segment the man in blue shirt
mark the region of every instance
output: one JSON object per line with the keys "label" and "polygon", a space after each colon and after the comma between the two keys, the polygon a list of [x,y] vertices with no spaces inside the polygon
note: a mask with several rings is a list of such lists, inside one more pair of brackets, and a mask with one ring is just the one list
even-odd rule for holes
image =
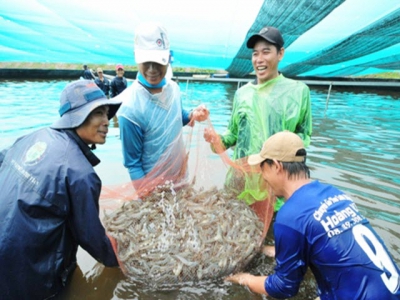
{"label": "man in blue shirt", "polygon": [[267,276],[254,276],[248,273],[242,273],[230,276],[225,280],[248,286],[252,291],[278,298],[286,298],[295,296],[309,266],[318,283],[318,292],[321,300],[328,299],[400,299],[400,286],[399,271],[383,242],[371,226],[366,218],[361,215],[352,199],[347,195],[333,186],[310,180],[310,171],[305,163],[306,153],[302,140],[294,133],[284,131],[271,136],[264,144],[261,153],[249,156],[248,163],[252,165],[260,165],[263,178],[271,187],[276,196],[284,197],[287,201],[277,214],[274,229],[277,267],[274,274]]}
{"label": "man in blue shirt", "polygon": [[187,171],[186,165],[187,159],[183,137],[182,128],[186,125],[193,126],[195,121],[203,121],[207,119],[209,112],[204,106],[200,105],[191,112],[183,108],[178,84],[165,77],[170,60],[170,45],[167,32],[164,26],[158,23],[148,22],[139,25],[135,31],[134,48],[135,60],[138,66],[137,80],[116,98],[123,103],[117,113],[120,131],[124,164],[128,171],[137,194],[143,195],[159,184],[163,184],[166,180],[170,180],[176,184],[183,182]]}
{"label": "man in blue shirt", "polygon": [[116,68],[116,76],[112,80],[110,86],[110,96],[111,98],[115,97],[123,92],[127,87],[128,86],[126,78],[124,76],[124,69],[122,65],[117,63]]}
{"label": "man in blue shirt", "polygon": [[98,78],[95,79],[95,82],[98,87],[103,91],[107,98],[109,98],[110,85],[110,81],[103,75],[103,71],[101,68],[97,68],[97,72]]}

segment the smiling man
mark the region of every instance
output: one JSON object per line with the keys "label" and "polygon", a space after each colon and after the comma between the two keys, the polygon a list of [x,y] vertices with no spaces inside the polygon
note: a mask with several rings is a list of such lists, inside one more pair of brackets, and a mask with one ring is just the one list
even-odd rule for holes
{"label": "smiling man", "polygon": [[139,194],[167,181],[171,180],[176,183],[184,181],[186,172],[186,155],[182,135],[182,128],[186,125],[193,125],[195,121],[204,121],[208,116],[209,112],[204,106],[200,105],[192,111],[185,110],[182,106],[178,84],[166,77],[167,69],[170,62],[170,45],[166,28],[157,22],[147,22],[139,25],[135,30],[134,47],[135,60],[138,66],[137,80],[121,94],[117,98],[123,102],[118,114],[118,120],[120,129],[124,164],[128,171],[134,187]]}
{"label": "smiling man", "polygon": [[112,80],[110,86],[110,96],[111,98],[115,97],[120,94],[127,88],[128,84],[126,79],[124,76],[124,68],[122,64],[117,64],[116,67],[116,75]]}
{"label": "smiling man", "polygon": [[[284,41],[279,30],[273,27],[263,27],[260,32],[251,36],[247,41],[247,47],[252,50],[252,62],[256,79],[237,90],[234,99],[232,113],[227,129],[221,136],[211,129],[206,129],[204,135],[205,140],[212,144],[214,150],[217,152],[234,147],[232,159],[237,161],[248,156],[259,152],[262,147],[263,141],[272,135],[283,130],[288,130],[297,134],[303,141],[305,146],[309,146],[312,130],[312,122],[310,92],[308,87],[301,82],[286,78],[278,71],[278,66],[284,55]],[[262,181],[259,173],[243,176],[241,171],[232,168],[227,172],[226,187],[238,194],[239,198],[244,200],[257,211],[257,205],[262,205],[263,200],[269,199],[267,189],[262,187]],[[282,198],[275,205],[276,212],[283,203]],[[267,220],[267,216],[259,216]]]}
{"label": "smiling man", "polygon": [[91,151],[96,144],[104,144],[108,133],[109,119],[113,117],[121,103],[113,99],[108,99],[92,80],[79,80],[66,86],[61,95],[59,112],[61,117],[49,127],[38,130],[20,138],[0,156],[0,288],[2,299],[46,299],[54,297],[65,285],[72,272],[76,267],[76,254],[79,245],[86,250],[93,258],[107,266],[119,266],[109,239],[99,219],[99,197],[101,189],[101,181],[93,169],[100,161]]}
{"label": "smiling man", "polygon": [[227,277],[226,280],[249,287],[251,291],[280,299],[286,299],[296,295],[308,268],[310,268],[315,277],[318,287],[318,295],[321,300],[346,299],[374,300],[379,299],[391,300],[400,299],[400,271],[382,240],[372,227],[366,217],[363,216],[350,196],[331,185],[311,180],[309,168],[306,163],[306,152],[303,141],[295,134],[288,131],[284,131],[275,134],[266,140],[260,152],[248,157],[248,164],[260,166],[263,180],[267,181],[275,195],[283,197],[287,201],[277,214],[274,230],[276,254],[276,263],[275,272],[268,276],[257,276],[247,273],[240,273]]}

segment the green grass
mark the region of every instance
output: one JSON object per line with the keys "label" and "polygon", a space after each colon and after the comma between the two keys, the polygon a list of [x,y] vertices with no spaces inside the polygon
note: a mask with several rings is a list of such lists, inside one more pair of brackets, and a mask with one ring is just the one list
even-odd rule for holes
{"label": "green grass", "polygon": [[[59,70],[82,70],[83,64],[63,63],[49,63],[27,62],[0,62],[0,68],[23,69],[36,69]],[[173,67],[173,72],[182,72],[206,74],[223,73],[227,72],[224,70],[193,68]],[[392,71],[394,72],[389,72],[372,74],[360,76],[350,76],[356,78],[362,78],[369,79],[367,78],[382,79],[400,79],[400,71]],[[88,67],[95,71],[99,67],[107,71],[115,71],[115,64],[88,64]],[[137,65],[124,65],[125,71],[137,71]]]}
{"label": "green grass", "polygon": [[389,72],[373,74],[366,75],[360,76],[354,76],[352,77],[361,78],[365,78],[382,79],[400,79],[400,71],[396,71],[392,72]]}
{"label": "green grass", "polygon": [[[83,70],[83,64],[61,63],[49,63],[27,62],[0,62],[0,68],[21,69],[35,69],[58,70]],[[223,72],[225,70],[206,69],[196,68],[191,68],[173,67],[173,71],[176,72],[204,73],[211,74]],[[115,64],[88,64],[89,69],[95,70],[99,67],[107,71],[115,71]],[[125,71],[137,71],[137,65],[124,65]]]}

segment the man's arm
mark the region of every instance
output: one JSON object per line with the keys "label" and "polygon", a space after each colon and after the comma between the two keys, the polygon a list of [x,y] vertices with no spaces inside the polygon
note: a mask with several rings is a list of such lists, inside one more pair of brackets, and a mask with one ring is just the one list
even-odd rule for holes
{"label": "man's arm", "polygon": [[110,88],[110,98],[112,98],[117,95],[116,88],[115,80],[114,79],[111,81]]}
{"label": "man's arm", "polygon": [[300,114],[299,123],[297,124],[295,133],[302,139],[305,147],[309,146],[310,142],[311,142],[312,126],[312,115],[311,106],[310,91],[307,85],[303,90],[301,106],[301,110]]}
{"label": "man's arm", "polygon": [[183,126],[187,125],[190,121],[190,117],[191,111],[190,111],[183,109],[182,110],[182,124]]}
{"label": "man's arm", "polygon": [[276,221],[274,225],[275,246],[276,252],[276,262],[275,273],[268,276],[265,282],[265,288],[269,295],[276,298],[290,298],[297,294],[301,283],[308,268],[307,249],[309,249],[306,239],[303,234],[291,226],[286,226],[287,219],[280,221]]}
{"label": "man's arm", "polygon": [[257,293],[271,296],[277,298],[290,298],[297,294],[300,284],[307,269],[307,264],[303,256],[305,246],[304,243],[303,236],[291,228],[283,225],[280,226],[275,223],[274,233],[276,238],[276,257],[277,265],[275,269],[275,273],[269,276],[255,276],[248,273],[240,273],[227,277],[225,280],[246,286],[252,291]]}
{"label": "man's arm", "polygon": [[236,145],[238,136],[239,110],[238,92],[236,92],[234,98],[232,112],[228,125],[227,129],[221,136],[220,134],[221,141],[224,147],[227,149]]}
{"label": "man's arm", "polygon": [[187,110],[182,109],[182,120],[183,126],[187,125],[188,124],[190,126],[194,126],[195,121],[200,122],[206,121],[209,116],[209,111],[206,107],[206,106],[201,104],[194,109],[190,111],[185,111]]}
{"label": "man's arm", "polygon": [[242,285],[248,287],[251,291],[259,294],[263,294],[268,296],[268,294],[265,289],[265,282],[267,278],[267,276],[255,276],[251,274],[247,273],[237,273],[239,274],[231,275],[224,280],[234,283]]}
{"label": "man's arm", "polygon": [[137,180],[143,178],[145,175],[142,165],[141,159],[143,150],[143,135],[140,127],[124,117],[120,116],[118,119],[120,130],[120,136],[122,144],[123,157],[124,161],[124,166],[128,169],[131,180]]}
{"label": "man's arm", "polygon": [[69,170],[68,178],[75,178],[71,180],[68,188],[70,197],[72,211],[68,220],[71,232],[78,244],[90,254],[94,258],[98,261],[109,267],[114,267],[119,265],[111,243],[100,220],[98,203],[101,189],[101,183],[97,175],[94,173],[89,174],[83,178],[80,168],[77,167],[73,170]]}
{"label": "man's arm", "polygon": [[90,69],[89,68],[89,72],[92,79],[95,80],[96,79],[95,75],[94,75],[92,70]]}
{"label": "man's arm", "polygon": [[236,145],[238,133],[237,118],[237,108],[236,93],[235,95],[234,102],[231,116],[229,121],[227,130],[221,135],[216,133],[213,128],[206,128],[204,132],[204,139],[211,144],[211,150],[216,153],[221,153],[225,151],[232,146]]}

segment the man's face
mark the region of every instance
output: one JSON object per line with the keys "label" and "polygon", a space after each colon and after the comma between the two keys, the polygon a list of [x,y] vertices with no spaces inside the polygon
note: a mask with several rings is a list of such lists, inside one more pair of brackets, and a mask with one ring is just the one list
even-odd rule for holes
{"label": "man's face", "polygon": [[280,61],[283,58],[284,50],[282,47],[278,52],[275,45],[269,43],[263,39],[259,39],[256,43],[253,49],[252,57],[252,61],[253,67],[257,76],[258,84],[261,84],[272,79],[277,77],[279,75],[278,70],[278,65]]}
{"label": "man's face", "polygon": [[76,129],[77,133],[83,141],[87,144],[104,144],[106,141],[106,136],[108,132],[108,128],[109,124],[108,115],[109,107],[105,105],[106,106],[101,106],[92,111],[87,118],[83,124]]}
{"label": "man's face", "polygon": [[268,184],[271,188],[274,193],[274,195],[278,197],[282,197],[283,196],[282,187],[282,177],[281,177],[283,173],[282,164],[278,161],[274,160],[274,163],[271,165],[264,163],[261,165],[261,173],[263,178]]}
{"label": "man's face", "polygon": [[168,65],[163,65],[153,62],[146,62],[144,63],[138,64],[138,68],[140,72],[144,77],[146,81],[153,85],[158,85],[161,81],[165,76],[167,71]]}
{"label": "man's face", "polygon": [[116,71],[117,76],[119,77],[123,77],[124,73],[124,69],[120,68]]}

